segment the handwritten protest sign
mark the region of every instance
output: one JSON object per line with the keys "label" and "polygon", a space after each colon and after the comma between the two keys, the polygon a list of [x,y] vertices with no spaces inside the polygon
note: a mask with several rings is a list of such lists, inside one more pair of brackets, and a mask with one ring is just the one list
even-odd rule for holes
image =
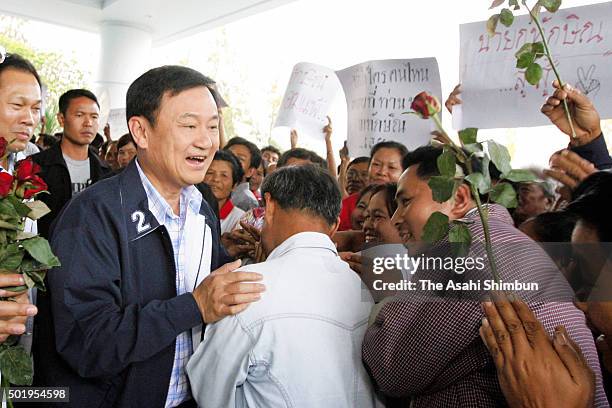
{"label": "handwritten protest sign", "polygon": [[[486,21],[460,25],[461,48],[460,55],[460,80],[462,84],[462,118],[454,126],[458,128],[472,127],[487,128],[538,126],[550,124],[547,118],[540,113],[540,107],[553,92],[552,81],[556,78],[548,61],[542,58],[543,78],[535,87],[528,84],[524,77],[525,70],[516,68],[515,53],[526,43],[540,41],[538,30],[530,21],[528,16],[516,17],[512,26],[508,28],[499,23],[494,37],[487,36]],[[562,79],[579,89],[593,100],[603,118],[612,118],[612,72],[609,68],[612,61],[612,2],[587,6],[562,9],[553,14],[544,12],[541,16],[545,35]]]}
{"label": "handwritten protest sign", "polygon": [[348,127],[348,148],[351,156],[368,156],[372,145],[382,141],[397,141],[412,149],[428,143],[431,138],[432,122],[422,120],[414,115],[406,115],[401,113],[409,111],[413,97],[422,91],[426,91],[441,99],[441,89],[439,71],[436,59],[432,58],[407,59],[372,61],[356,65],[336,72],[344,90],[347,103]]}
{"label": "handwritten protest sign", "polygon": [[123,134],[128,133],[128,130],[126,118],[126,108],[120,108],[118,109],[111,109],[108,118],[108,122],[110,126],[113,141],[116,140],[122,136]]}
{"label": "handwritten protest sign", "polygon": [[282,101],[278,114],[275,126],[280,127],[284,126],[296,129],[299,135],[318,140],[324,140],[323,128],[327,123],[327,116],[334,98],[340,89],[338,80],[333,70],[322,66],[303,62],[295,65]]}

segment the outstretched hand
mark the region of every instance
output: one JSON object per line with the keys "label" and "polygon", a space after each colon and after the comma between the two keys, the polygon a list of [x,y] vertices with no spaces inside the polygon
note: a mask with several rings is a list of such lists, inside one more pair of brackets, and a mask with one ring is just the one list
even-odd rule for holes
{"label": "outstretched hand", "polygon": [[[559,82],[555,80],[553,84],[555,91],[552,96],[547,99],[546,103],[542,106],[541,111],[557,128],[570,137],[570,144],[573,146],[580,146],[588,143],[597,138],[601,133],[600,116],[589,98],[583,94],[577,89],[568,84],[566,84],[560,89]],[[576,134],[576,139],[572,138],[571,128],[564,109],[563,103],[564,99],[567,102]]]}
{"label": "outstretched hand", "polygon": [[496,292],[493,302],[486,302],[482,304],[485,315],[480,330],[480,335],[493,359],[502,391],[510,407],[592,407],[595,387],[594,375],[585,360],[578,345],[572,341],[564,326],[558,326],[555,330],[552,343],[539,320],[525,303],[517,299],[510,301],[504,294]]}

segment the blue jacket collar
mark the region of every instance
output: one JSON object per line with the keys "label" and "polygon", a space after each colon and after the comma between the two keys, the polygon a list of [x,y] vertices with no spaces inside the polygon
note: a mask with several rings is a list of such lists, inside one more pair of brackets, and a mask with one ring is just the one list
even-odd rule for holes
{"label": "blue jacket collar", "polygon": [[[128,238],[130,241],[138,239],[157,229],[160,225],[155,217],[150,211],[148,207],[148,199],[136,166],[136,161],[132,160],[128,166],[117,176],[119,179],[121,206],[124,212],[126,226],[128,233]],[[202,204],[200,205],[199,214],[205,216],[207,225],[208,223],[212,230],[212,210],[206,201],[202,199]]]}

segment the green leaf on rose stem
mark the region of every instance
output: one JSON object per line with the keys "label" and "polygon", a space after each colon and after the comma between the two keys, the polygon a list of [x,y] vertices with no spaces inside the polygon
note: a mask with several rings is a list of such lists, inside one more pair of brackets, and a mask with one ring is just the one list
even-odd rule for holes
{"label": "green leaf on rose stem", "polygon": [[476,172],[469,175],[465,178],[468,182],[478,190],[480,194],[486,194],[490,189],[490,180],[488,183],[487,181],[482,173]]}
{"label": "green leaf on rose stem", "polygon": [[16,231],[19,230],[18,224],[17,223],[13,223],[1,220],[0,221],[0,228],[5,229]]}
{"label": "green leaf on rose stem", "polygon": [[515,191],[511,184],[504,182],[496,184],[489,194],[491,200],[507,208],[514,208],[518,205]]}
{"label": "green leaf on rose stem", "polygon": [[471,233],[469,229],[465,224],[453,222],[449,230],[449,241],[451,244],[451,248],[452,252],[455,257],[464,257],[469,254],[469,250],[472,240]]}
{"label": "green leaf on rose stem", "polygon": [[504,8],[500,13],[500,18],[499,20],[504,26],[509,27],[511,26],[514,20],[514,16],[511,10]]}
{"label": "green leaf on rose stem", "polygon": [[535,85],[539,83],[541,79],[543,74],[543,70],[541,66],[537,63],[533,62],[527,69],[525,73],[525,78],[531,85]]}
{"label": "green leaf on rose stem", "polygon": [[33,238],[37,236],[37,234],[29,232],[22,231],[18,231],[15,237],[15,240],[19,241]]}
{"label": "green leaf on rose stem", "polygon": [[11,384],[23,386],[31,385],[33,378],[33,369],[32,360],[30,356],[22,346],[15,346],[2,350],[0,353],[0,369],[2,373]]}
{"label": "green leaf on rose stem", "polygon": [[477,143],[477,135],[478,129],[476,128],[468,128],[461,130],[458,132],[461,143],[464,145]]}
{"label": "green leaf on rose stem", "polygon": [[21,218],[27,216],[30,211],[30,209],[26,204],[22,202],[22,200],[14,196],[10,196],[6,198],[11,201],[11,203]]}
{"label": "green leaf on rose stem", "polygon": [[511,164],[510,166],[511,159],[510,155],[506,147],[491,140],[487,142],[488,144],[488,149],[489,155],[491,160],[499,171],[503,174],[508,173],[511,169]]}
{"label": "green leaf on rose stem", "polygon": [[445,148],[444,151],[437,159],[437,167],[439,171],[442,176],[451,177],[455,176],[456,166],[456,160],[455,156],[452,152]]}
{"label": "green leaf on rose stem", "polygon": [[452,196],[454,188],[454,177],[438,176],[432,176],[429,181],[428,184],[432,191],[432,196],[435,201],[442,203],[449,200]]}
{"label": "green leaf on rose stem", "polygon": [[539,58],[543,57],[545,54],[545,50],[543,42],[536,42],[532,44],[532,52],[535,56],[536,61]]}
{"label": "green leaf on rose stem", "polygon": [[434,243],[444,238],[449,230],[449,220],[448,216],[439,212],[434,212],[429,218],[424,227],[422,233],[421,240],[428,243]]}
{"label": "green leaf on rose stem", "polygon": [[495,35],[498,22],[501,15],[497,14],[492,16],[488,19],[486,26],[489,37],[493,37]]}
{"label": "green leaf on rose stem", "polygon": [[518,169],[513,169],[506,174],[502,175],[502,178],[515,182],[531,182],[537,179],[536,175],[530,170]]}
{"label": "green leaf on rose stem", "polygon": [[0,219],[11,222],[12,221],[17,221],[21,218],[16,210],[10,201],[6,199],[0,199]]}
{"label": "green leaf on rose stem", "polygon": [[31,277],[26,274],[24,274],[22,275],[26,286],[27,286],[28,289],[34,288],[36,284],[35,282]]}
{"label": "green leaf on rose stem", "polygon": [[24,272],[24,276],[28,276],[35,284],[34,286],[39,290],[44,291],[46,291],[46,286],[44,282],[44,280],[46,276],[46,270],[41,270],[43,271],[32,271],[25,273]]}
{"label": "green leaf on rose stem", "polygon": [[487,193],[489,189],[490,191],[491,183],[492,185],[489,168],[490,164],[490,160],[488,156],[486,154],[483,158],[482,163],[482,170],[481,170],[485,181],[489,187],[487,190]]}
{"label": "green leaf on rose stem", "polygon": [[533,44],[531,43],[526,43],[515,53],[515,57],[518,59],[520,59],[522,55],[533,52]]}
{"label": "green leaf on rose stem", "polygon": [[43,202],[39,200],[34,200],[25,204],[29,207],[30,211],[27,215],[31,220],[37,220],[41,218],[47,214],[51,211],[47,205]]}
{"label": "green leaf on rose stem", "polygon": [[15,270],[19,266],[24,256],[24,252],[17,243],[13,243],[8,245],[0,251],[0,269]]}
{"label": "green leaf on rose stem", "polygon": [[519,0],[509,0],[509,5],[511,8],[512,6],[514,10],[519,10],[520,8],[518,1]]}
{"label": "green leaf on rose stem", "polygon": [[[531,9],[531,13],[533,16],[533,18],[540,18],[540,13],[542,10],[542,3],[538,0],[533,6]],[[525,4],[525,1],[527,0],[523,0],[523,4]]]}
{"label": "green leaf on rose stem", "polygon": [[462,147],[469,153],[476,153],[481,152],[483,151],[483,147],[481,143],[469,143],[471,144],[466,144]]}
{"label": "green leaf on rose stem", "polygon": [[528,53],[524,53],[517,59],[516,68],[523,69],[527,68],[532,64],[533,64],[535,60],[535,56],[533,53],[529,52]]}
{"label": "green leaf on rose stem", "polygon": [[561,0],[539,0],[539,3],[548,11],[552,13],[556,12],[558,10],[561,5]]}
{"label": "green leaf on rose stem", "polygon": [[492,9],[498,7],[505,2],[503,1],[505,0],[494,0],[489,8],[490,9]]}
{"label": "green leaf on rose stem", "polygon": [[54,255],[49,244],[47,240],[41,237],[35,237],[21,242],[26,251],[36,260],[48,266],[55,267],[60,265],[59,259]]}
{"label": "green leaf on rose stem", "polygon": [[21,265],[19,267],[18,271],[21,273],[27,273],[35,271],[45,271],[51,268],[43,264],[34,259],[27,253],[22,261]]}

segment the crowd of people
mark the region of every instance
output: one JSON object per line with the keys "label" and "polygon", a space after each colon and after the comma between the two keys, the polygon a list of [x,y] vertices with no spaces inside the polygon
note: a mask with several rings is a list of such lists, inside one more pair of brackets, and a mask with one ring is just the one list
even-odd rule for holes
{"label": "crowd of people", "polygon": [[[10,153],[0,165],[1,172],[12,172],[19,160],[33,160],[49,190],[40,196],[51,211],[32,228],[48,240],[62,265],[47,273],[47,291],[0,292],[0,341],[19,334],[32,352],[35,387],[70,387],[70,402],[44,406],[101,407],[579,407],[609,407],[607,393],[612,392],[612,304],[611,255],[612,161],[602,133],[599,114],[589,99],[569,85],[554,84],[555,92],[541,108],[569,147],[554,154],[538,181],[513,183],[518,196],[518,207],[508,210],[483,196],[488,216],[486,232],[467,181],[455,187],[451,200],[441,203],[433,199],[429,181],[440,174],[437,162],[444,149],[433,144],[410,151],[401,143],[386,140],[373,145],[369,157],[350,157],[345,143],[336,166],[331,118],[321,131],[326,143],[326,158],[299,146],[299,132],[291,131],[291,149],[283,152],[274,146],[259,147],[242,137],[224,134],[222,110],[213,80],[188,67],[166,66],[148,70],[132,83],[126,95],[126,118],[130,132],[113,141],[110,128],[100,123],[100,106],[95,94],[85,89],[68,89],[59,99],[60,134],[33,136],[41,119],[41,81],[33,64],[13,53],[0,64],[0,137],[6,139]],[[521,245],[521,251],[498,245],[496,256],[498,272],[506,280],[547,282],[547,294],[486,293],[484,298],[471,299],[459,293],[427,294],[401,291],[380,300],[365,283],[368,273],[367,249],[394,244],[412,253],[422,251],[421,239],[428,220],[435,211],[468,226],[474,243],[483,243],[487,232],[494,243]],[[445,282],[459,276],[438,270],[416,270],[411,278]],[[0,287],[20,286],[24,278],[7,270],[0,277]],[[449,110],[461,102],[459,85],[445,103]],[[562,106],[565,102],[571,109],[575,138]],[[489,165],[493,184],[500,179],[494,164]]]}

